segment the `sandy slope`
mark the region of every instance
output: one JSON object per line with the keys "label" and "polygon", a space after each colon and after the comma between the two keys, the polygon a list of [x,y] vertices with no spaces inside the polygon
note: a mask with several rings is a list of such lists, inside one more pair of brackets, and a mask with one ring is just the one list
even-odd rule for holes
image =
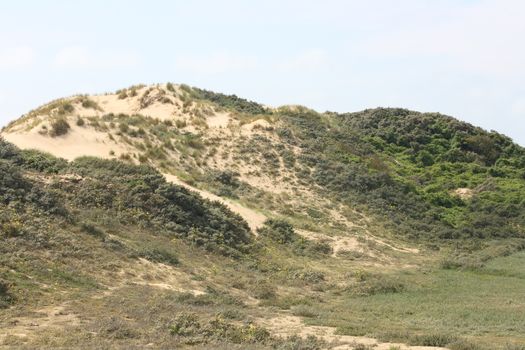
{"label": "sandy slope", "polygon": [[117,155],[132,151],[132,148],[122,143],[118,143],[110,139],[107,134],[102,133],[90,128],[84,128],[76,126],[73,122],[70,122],[71,129],[66,135],[57,137],[51,137],[40,134],[37,128],[27,131],[20,131],[8,133],[2,133],[2,136],[8,141],[16,145],[22,149],[35,149],[47,152],[59,157],[71,160],[81,156],[94,156],[104,158],[109,158],[111,150]]}
{"label": "sandy slope", "polygon": [[246,221],[254,233],[256,233],[257,228],[261,227],[266,219],[264,215],[249,208],[243,206],[238,203],[223,198],[209,192],[198,189],[187,184],[181,181],[180,179],[173,175],[168,174],[164,174],[165,178],[170,182],[184,187],[190,190],[198,193],[204,198],[214,201],[218,201],[227,206],[229,209],[238,214]]}

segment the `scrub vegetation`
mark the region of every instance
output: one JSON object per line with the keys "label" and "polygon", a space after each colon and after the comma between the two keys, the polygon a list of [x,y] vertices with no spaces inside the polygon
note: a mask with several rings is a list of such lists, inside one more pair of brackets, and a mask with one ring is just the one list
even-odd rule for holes
{"label": "scrub vegetation", "polygon": [[[525,349],[525,155],[525,150],[507,137],[436,113],[421,113],[397,108],[378,108],[355,113],[318,112],[299,106],[272,108],[238,97],[172,83],[148,87],[139,85],[101,96],[79,96],[58,100],[33,111],[3,129],[7,140],[13,132],[43,138],[47,143],[75,141],[76,134],[95,135],[106,159],[83,155],[69,161],[56,156],[66,148],[40,149],[20,148],[0,138],[0,327],[0,348],[79,348],[372,349],[375,343],[389,349],[406,349],[405,345],[444,347],[452,350]],[[133,105],[134,110],[109,110],[110,103]]]}

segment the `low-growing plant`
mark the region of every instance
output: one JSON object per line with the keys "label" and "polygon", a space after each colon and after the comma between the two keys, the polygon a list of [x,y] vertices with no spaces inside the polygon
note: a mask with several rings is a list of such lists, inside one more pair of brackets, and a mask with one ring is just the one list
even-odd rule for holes
{"label": "low-growing plant", "polygon": [[153,248],[151,249],[145,249],[139,252],[139,256],[149,260],[155,262],[163,263],[171,265],[179,265],[179,260],[176,255],[172,252],[166,249],[160,248]]}
{"label": "low-growing plant", "polygon": [[275,298],[276,294],[276,290],[275,286],[266,281],[258,280],[260,281],[257,281],[251,285],[250,290],[255,298],[265,300],[273,298]]}
{"label": "low-growing plant", "polygon": [[70,127],[69,123],[64,119],[62,118],[58,118],[51,122],[51,128],[50,135],[53,137],[61,136],[67,134],[70,128]]}
{"label": "low-growing plant", "polygon": [[310,306],[306,305],[298,305],[293,307],[292,308],[292,314],[296,316],[314,318],[312,317],[316,317],[320,314],[319,313],[316,309]]}
{"label": "low-growing plant", "polygon": [[415,345],[430,346],[441,347],[445,347],[452,343],[456,342],[459,339],[455,336],[446,334],[428,334],[424,335],[416,335],[410,338],[410,344]]}
{"label": "low-growing plant", "polygon": [[258,232],[261,237],[267,237],[276,242],[283,244],[290,243],[297,239],[298,237],[294,230],[292,225],[288,222],[284,220],[276,219],[269,219],[265,221],[264,226],[258,229]]}
{"label": "low-growing plant", "polygon": [[10,293],[10,284],[6,281],[0,279],[0,309],[7,307],[14,301],[12,296]]}
{"label": "low-growing plant", "polygon": [[399,293],[405,290],[405,285],[401,280],[384,275],[368,275],[368,276],[359,278],[357,282],[349,287],[349,291],[353,294],[360,296],[366,296],[378,294],[384,294]]}
{"label": "low-growing plant", "polygon": [[90,223],[86,223],[84,222],[80,224],[80,229],[84,232],[98,238],[104,238],[105,236],[104,232],[99,229],[94,225]]}

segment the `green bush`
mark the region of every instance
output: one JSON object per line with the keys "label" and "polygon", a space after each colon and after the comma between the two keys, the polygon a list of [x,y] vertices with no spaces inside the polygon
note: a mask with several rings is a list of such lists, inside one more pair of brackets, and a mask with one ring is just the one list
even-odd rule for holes
{"label": "green bush", "polygon": [[308,335],[305,339],[297,335],[286,338],[276,345],[276,349],[281,350],[320,350],[325,348],[326,344],[325,342],[312,335]]}
{"label": "green bush", "polygon": [[349,291],[353,294],[357,296],[367,296],[379,294],[386,294],[399,293],[405,290],[405,284],[397,278],[393,278],[388,276],[380,275],[365,275],[367,274],[358,276],[358,281],[349,287]]}
{"label": "green bush", "polygon": [[52,173],[56,174],[66,169],[68,164],[66,160],[61,158],[58,158],[50,154],[34,150],[21,150],[19,154],[20,154],[20,158],[17,163],[23,168],[49,174]]}
{"label": "green bush", "polygon": [[221,107],[233,110],[238,112],[252,114],[271,114],[271,111],[267,109],[263,106],[255,102],[246,100],[235,95],[227,95],[193,87],[189,87],[186,85],[181,85],[181,89],[187,92],[192,97],[198,99],[207,100],[215,103]]}
{"label": "green bush", "polygon": [[440,347],[445,347],[452,343],[456,342],[459,339],[455,336],[444,334],[429,334],[427,335],[418,335],[411,337],[410,342],[411,345],[429,346]]}
{"label": "green bush", "polygon": [[94,101],[86,97],[87,98],[83,98],[81,102],[82,107],[89,109],[101,110],[98,104]]}
{"label": "green bush", "polygon": [[59,118],[54,120],[51,124],[51,129],[50,136],[55,137],[67,134],[70,128],[70,127],[69,123],[63,118]]}
{"label": "green bush", "polygon": [[0,279],[0,309],[8,307],[14,300],[13,296],[10,293],[10,284],[6,281]]}
{"label": "green bush", "polygon": [[319,283],[325,280],[325,275],[323,272],[311,270],[303,270],[299,271],[296,271],[292,273],[290,277],[294,280],[300,280],[309,283]]}
{"label": "green bush", "polygon": [[164,177],[154,169],[144,165],[138,166],[115,160],[106,160],[90,157],[82,157],[75,160],[70,167],[85,177],[89,175],[90,179],[82,182],[77,187],[72,189],[75,195],[72,200],[83,207],[97,207],[109,210],[119,210],[118,215],[127,215],[128,211],[140,216],[143,224],[159,225],[172,236],[183,238],[193,244],[218,253],[235,256],[247,251],[252,239],[249,227],[243,219],[218,202],[210,202],[203,199],[197,194],[179,186],[167,183]]}
{"label": "green bush", "polygon": [[296,316],[314,318],[312,317],[317,317],[319,316],[319,312],[310,306],[306,305],[297,305],[292,308],[292,314]]}
{"label": "green bush", "polygon": [[162,248],[155,248],[151,249],[147,249],[143,250],[139,253],[139,256],[149,260],[155,262],[163,263],[171,265],[178,265],[179,261],[175,254],[172,252]]}
{"label": "green bush", "polygon": [[171,324],[169,328],[172,335],[185,336],[193,336],[201,333],[201,325],[198,318],[195,314],[185,313],[181,313],[175,317]]}
{"label": "green bush", "polygon": [[240,326],[229,323],[219,317],[206,322],[202,321],[195,314],[187,313],[181,313],[175,317],[169,328],[171,334],[183,338],[187,344],[208,343],[215,341],[225,341],[237,344],[266,344],[272,342],[273,340],[269,332],[265,329],[252,324],[248,325]]}
{"label": "green bush", "polygon": [[91,223],[81,223],[80,226],[81,231],[98,238],[104,238],[105,236],[104,232],[103,232]]}
{"label": "green bush", "polygon": [[284,220],[276,219],[269,219],[265,221],[264,226],[258,229],[258,232],[261,237],[267,237],[272,240],[281,244],[291,243],[300,237],[295,233],[292,225],[288,222]]}
{"label": "green bush", "polygon": [[57,113],[60,115],[66,115],[71,113],[74,112],[75,108],[74,107],[71,103],[67,102],[66,102],[59,107]]}
{"label": "green bush", "polygon": [[260,280],[255,282],[255,283],[251,285],[250,289],[254,297],[258,299],[265,300],[272,299],[276,297],[276,289],[273,285],[266,281],[265,281]]}

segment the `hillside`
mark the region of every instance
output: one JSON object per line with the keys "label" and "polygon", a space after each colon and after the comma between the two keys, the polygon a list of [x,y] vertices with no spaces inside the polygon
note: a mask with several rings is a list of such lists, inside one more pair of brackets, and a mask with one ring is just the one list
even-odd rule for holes
{"label": "hillside", "polygon": [[506,137],[439,114],[380,108],[354,113],[317,112],[301,106],[268,107],[237,97],[171,83],[151,86],[136,86],[103,95],[81,95],[57,100],[31,111],[2,129],[0,147],[0,181],[2,249],[0,276],[0,326],[5,332],[0,341],[6,347],[188,347],[310,349],[363,349],[377,343],[376,349],[438,349],[521,349],[525,344],[525,304],[520,296],[525,284],[523,265],[525,242],[525,150]]}

